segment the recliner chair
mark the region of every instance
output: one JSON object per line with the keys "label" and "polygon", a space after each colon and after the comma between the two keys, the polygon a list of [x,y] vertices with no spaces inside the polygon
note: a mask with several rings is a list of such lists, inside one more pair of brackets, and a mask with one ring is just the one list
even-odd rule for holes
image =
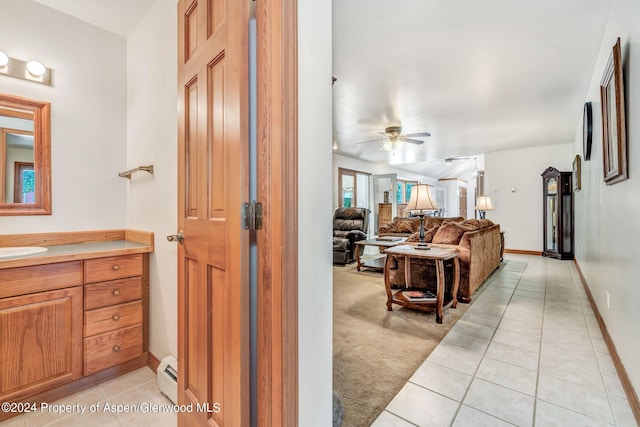
{"label": "recliner chair", "polygon": [[335,212],[333,218],[333,263],[346,264],[355,261],[355,242],[366,239],[367,235],[369,219],[369,209],[363,208],[338,208]]}

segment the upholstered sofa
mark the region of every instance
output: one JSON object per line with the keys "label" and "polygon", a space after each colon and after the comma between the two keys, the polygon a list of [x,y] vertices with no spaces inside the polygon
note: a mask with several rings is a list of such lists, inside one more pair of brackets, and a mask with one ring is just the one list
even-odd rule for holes
{"label": "upholstered sofa", "polygon": [[[420,219],[416,217],[409,218],[401,217],[395,217],[391,223],[388,223],[379,227],[378,232],[378,236],[391,236],[408,237],[419,230]],[[464,217],[453,217],[449,218],[441,217],[434,217],[426,216],[424,219],[424,226],[425,230],[431,229],[435,226],[439,226],[446,222],[459,222],[464,221]]]}
{"label": "upholstered sofa", "polygon": [[367,239],[367,234],[369,219],[369,210],[365,208],[338,208],[335,212],[333,218],[333,263],[346,264],[355,261],[355,241]]}
{"label": "upholstered sofa", "polygon": [[[500,264],[500,226],[488,220],[469,219],[464,221],[443,221],[441,225],[437,225],[425,230],[425,238],[431,246],[435,246],[455,249],[459,252],[460,272],[460,279],[458,293],[458,299],[462,302],[470,302],[473,294],[477,289]],[[435,290],[436,276],[434,263],[413,259],[410,264],[412,287]],[[404,287],[404,257],[395,257],[394,261],[389,272],[390,283],[396,287]],[[448,270],[446,270],[446,288],[450,289],[452,276]],[[419,240],[416,232],[407,239],[408,242]],[[445,267],[452,270],[451,264]]]}

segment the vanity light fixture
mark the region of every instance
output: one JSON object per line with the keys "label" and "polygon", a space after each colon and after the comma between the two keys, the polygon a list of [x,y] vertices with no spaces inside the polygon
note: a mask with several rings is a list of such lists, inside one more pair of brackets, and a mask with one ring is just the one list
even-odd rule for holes
{"label": "vanity light fixture", "polygon": [[32,60],[28,62],[13,58],[0,51],[0,75],[4,75],[18,78],[51,86],[51,69],[46,67],[40,62]]}
{"label": "vanity light fixture", "polygon": [[36,77],[40,77],[44,75],[46,71],[46,70],[45,66],[41,63],[37,61],[33,60],[32,60],[28,62],[27,63],[27,69],[32,75]]}

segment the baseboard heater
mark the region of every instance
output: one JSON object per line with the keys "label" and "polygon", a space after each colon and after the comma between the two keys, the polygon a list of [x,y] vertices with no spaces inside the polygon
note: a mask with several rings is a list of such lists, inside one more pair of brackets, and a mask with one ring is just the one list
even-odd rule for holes
{"label": "baseboard heater", "polygon": [[160,363],[157,370],[157,385],[161,392],[175,404],[177,404],[177,361],[175,357],[171,356],[165,356]]}

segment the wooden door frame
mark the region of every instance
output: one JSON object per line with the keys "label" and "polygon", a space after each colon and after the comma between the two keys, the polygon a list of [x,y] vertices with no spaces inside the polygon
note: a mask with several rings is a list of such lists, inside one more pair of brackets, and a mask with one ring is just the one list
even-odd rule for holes
{"label": "wooden door frame", "polygon": [[256,5],[257,41],[257,163],[258,201],[263,204],[263,228],[257,232],[258,261],[257,402],[257,425],[262,427],[297,426],[298,421],[298,225],[298,91],[297,0],[257,0]]}

